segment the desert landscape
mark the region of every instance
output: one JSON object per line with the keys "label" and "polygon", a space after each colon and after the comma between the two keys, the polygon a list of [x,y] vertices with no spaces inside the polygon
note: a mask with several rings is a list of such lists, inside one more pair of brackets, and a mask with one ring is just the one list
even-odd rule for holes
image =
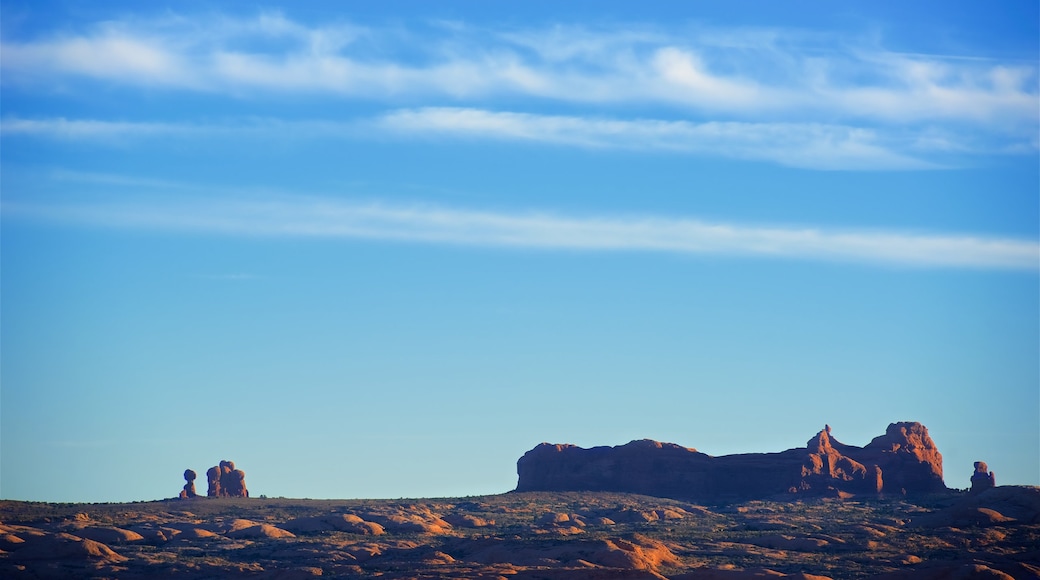
{"label": "desert landscape", "polygon": [[473,1],[0,0],[0,579],[533,579],[1040,578],[1040,1],[787,2]]}
{"label": "desert landscape", "polygon": [[[1040,487],[996,486],[986,464],[977,462],[970,490],[937,489],[942,480],[941,456],[920,423],[896,423],[864,448],[840,444],[825,428],[804,447],[777,453],[712,457],[675,445],[640,440],[621,447],[587,450],[565,445],[539,445],[518,462],[519,489],[498,495],[410,500],[328,500],[232,497],[213,488],[220,480],[210,476],[209,497],[194,493],[192,471],[180,498],[136,503],[79,504],[0,501],[0,575],[12,578],[141,578],[145,577],[294,579],[320,576],[339,578],[636,579],[763,578],[1034,578],[1040,575]],[[245,492],[243,471],[224,460],[211,473],[225,472]],[[742,480],[748,483],[723,492],[724,484]]]}

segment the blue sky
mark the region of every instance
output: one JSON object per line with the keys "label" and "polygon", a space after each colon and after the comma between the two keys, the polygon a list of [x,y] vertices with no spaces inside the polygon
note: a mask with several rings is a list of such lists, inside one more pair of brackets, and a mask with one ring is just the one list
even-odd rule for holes
{"label": "blue sky", "polygon": [[224,458],[237,461],[254,495],[330,498],[448,496],[504,492],[516,486],[515,459],[542,441],[611,446],[643,437],[675,442],[715,455],[799,447],[828,422],[843,443],[864,445],[893,421],[921,420],[944,453],[947,486],[967,487],[974,460],[988,461],[999,483],[1040,485],[1040,192],[1037,4],[1012,1],[1000,12],[972,3],[623,3],[601,2],[294,4],[18,2],[3,0],[0,55],[2,204],[0,497],[52,501],[129,501],[175,496],[183,469],[204,470]]}

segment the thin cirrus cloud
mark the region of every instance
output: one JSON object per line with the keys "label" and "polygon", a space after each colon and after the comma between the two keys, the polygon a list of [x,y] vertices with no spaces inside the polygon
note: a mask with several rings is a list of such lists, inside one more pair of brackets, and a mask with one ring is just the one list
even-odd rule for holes
{"label": "thin cirrus cloud", "polygon": [[353,203],[334,198],[296,197],[238,198],[233,200],[191,199],[181,197],[152,202],[114,201],[91,203],[4,203],[4,215],[15,217],[108,228],[256,237],[298,237],[332,239],[366,239],[427,244],[606,252],[633,251],[701,255],[740,256],[863,263],[915,267],[1003,269],[1036,271],[1040,266],[1040,246],[1033,240],[963,235],[929,235],[890,231],[848,231],[807,227],[764,226],[706,222],[698,219],[654,216],[569,216],[543,212],[500,212],[421,205],[391,205],[376,203]]}
{"label": "thin cirrus cloud", "polygon": [[914,148],[915,144],[905,143],[886,144],[876,131],[854,127],[813,123],[691,122],[646,119],[624,120],[570,116],[557,116],[458,108],[424,108],[394,111],[382,117],[377,124],[390,131],[408,134],[516,141],[593,148],[643,150],[717,156],[773,162],[782,165],[812,169],[866,169],[875,170],[936,168],[940,165],[917,156],[899,152],[898,148]]}
{"label": "thin cirrus cloud", "polygon": [[663,105],[700,114],[727,114],[734,120],[767,117],[795,118],[825,114],[836,118],[900,124],[934,121],[966,123],[992,131],[1020,134],[1022,123],[1037,124],[1036,62],[897,53],[847,35],[822,42],[797,31],[778,29],[754,34],[742,29],[641,29],[637,26],[588,28],[553,26],[523,30],[420,24],[405,29],[372,27],[349,23],[310,26],[277,13],[263,13],[253,18],[207,18],[169,17],[97,23],[77,31],[23,38],[9,32],[2,44],[5,83],[63,86],[76,77],[135,87],[145,86],[223,94],[236,98],[255,98],[273,94],[305,94],[347,98],[437,100],[470,107],[498,97],[526,97],[540,102]]}
{"label": "thin cirrus cloud", "polygon": [[651,119],[618,119],[534,114],[463,108],[432,107],[417,109],[400,109],[375,117],[351,121],[283,120],[263,118],[213,124],[111,121],[61,118],[27,119],[13,117],[0,120],[0,134],[65,140],[121,143],[129,140],[175,137],[189,138],[210,137],[249,138],[260,136],[283,139],[364,139],[376,134],[399,138],[427,137],[496,140],[595,149],[641,151],[754,160],[815,170],[891,170],[939,168],[942,164],[927,157],[949,153],[944,149],[908,140],[886,142],[875,130],[847,126],[810,123],[695,122]]}
{"label": "thin cirrus cloud", "polygon": [[19,136],[74,141],[123,141],[139,139],[176,137],[196,138],[201,137],[206,138],[223,136],[231,138],[276,137],[286,139],[308,139],[324,137],[345,138],[364,136],[373,124],[364,120],[345,121],[325,120],[286,120],[268,117],[250,117],[201,122],[117,121],[98,119],[75,119],[63,117],[31,118],[9,116],[0,120],[0,134],[15,137]]}
{"label": "thin cirrus cloud", "polygon": [[75,140],[92,140],[121,139],[139,137],[169,136],[174,134],[189,135],[198,132],[198,127],[193,125],[156,122],[136,122],[89,119],[70,119],[62,117],[53,118],[31,119],[9,117],[0,121],[0,134],[16,136],[28,136]]}
{"label": "thin cirrus cloud", "polygon": [[248,137],[258,134],[277,135],[283,137],[313,137],[324,134],[335,135],[350,129],[352,125],[340,122],[316,121],[286,121],[268,118],[253,118],[216,123],[129,121],[116,121],[97,119],[73,119],[62,117],[40,118],[24,118],[11,116],[0,120],[0,134],[73,141],[111,141],[120,142],[137,139],[179,137],[211,137],[215,136]]}

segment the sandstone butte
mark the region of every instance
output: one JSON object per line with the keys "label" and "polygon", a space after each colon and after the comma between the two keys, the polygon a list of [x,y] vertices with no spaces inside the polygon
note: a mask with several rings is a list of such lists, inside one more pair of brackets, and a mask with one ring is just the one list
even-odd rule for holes
{"label": "sandstone butte", "polygon": [[756,453],[713,456],[679,445],[648,440],[633,441],[622,446],[583,448],[574,445],[542,443],[522,456],[516,463],[519,477],[516,491],[599,491],[626,492],[693,501],[721,501],[763,499],[786,495],[839,496],[866,494],[915,494],[944,491],[942,457],[924,425],[916,422],[891,423],[885,432],[863,447],[842,444],[831,436],[829,425],[810,440],[805,447],[774,453]]}

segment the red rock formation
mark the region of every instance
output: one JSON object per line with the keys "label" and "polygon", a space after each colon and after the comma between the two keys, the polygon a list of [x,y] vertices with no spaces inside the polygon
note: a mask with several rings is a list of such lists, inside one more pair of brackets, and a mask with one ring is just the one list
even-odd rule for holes
{"label": "red rock formation", "polygon": [[884,492],[897,493],[901,491],[908,493],[946,491],[943,481],[942,457],[929,435],[926,427],[916,422],[901,422],[889,425],[885,434],[875,438],[857,454],[861,461],[878,464],[884,474]]}
{"label": "red rock formation", "polygon": [[207,478],[208,484],[207,497],[217,497],[221,496],[221,469],[217,466],[213,466],[207,472]]}
{"label": "red rock formation", "polygon": [[245,482],[245,473],[241,470],[236,469],[227,474],[227,484],[224,489],[224,494],[228,497],[249,497]]}
{"label": "red rock formation", "polygon": [[187,469],[184,473],[184,478],[186,482],[181,492],[179,498],[184,499],[194,498],[198,496],[195,489],[194,481],[198,475],[193,470]]}
{"label": "red rock formation", "polygon": [[826,427],[804,447],[777,453],[744,454],[713,457],[690,448],[647,440],[632,442],[622,446],[585,449],[571,445],[540,444],[518,460],[518,491],[617,491],[695,500],[717,500],[762,498],[783,494],[914,493],[944,490],[941,457],[925,427],[917,423],[895,423],[864,448],[842,444],[834,439]]}
{"label": "red rock formation", "polygon": [[235,469],[235,463],[226,459],[205,473],[212,479],[215,475],[217,483],[214,496],[226,498],[246,498],[250,497],[250,491],[245,489],[245,472],[239,469]]}
{"label": "red rock formation", "polygon": [[849,447],[830,437],[830,425],[807,443],[808,456],[802,468],[801,475],[802,479],[798,489],[802,491],[832,489],[849,493],[882,492],[883,482],[880,468],[875,464],[865,465],[852,459],[843,453],[849,452]]}
{"label": "red rock formation", "polygon": [[995,476],[993,472],[988,471],[988,465],[984,462],[979,461],[974,463],[975,471],[970,480],[971,484],[970,492],[974,494],[979,493],[991,488],[995,487]]}
{"label": "red rock formation", "polygon": [[235,469],[234,461],[222,460],[218,465],[210,468],[207,472],[208,488],[207,497],[250,497],[245,483],[245,472]]}
{"label": "red rock formation", "polygon": [[235,467],[233,462],[228,460],[223,460],[218,463],[218,468],[220,471],[220,483],[221,491],[220,496],[231,496],[230,487],[232,484],[232,479],[231,474]]}

